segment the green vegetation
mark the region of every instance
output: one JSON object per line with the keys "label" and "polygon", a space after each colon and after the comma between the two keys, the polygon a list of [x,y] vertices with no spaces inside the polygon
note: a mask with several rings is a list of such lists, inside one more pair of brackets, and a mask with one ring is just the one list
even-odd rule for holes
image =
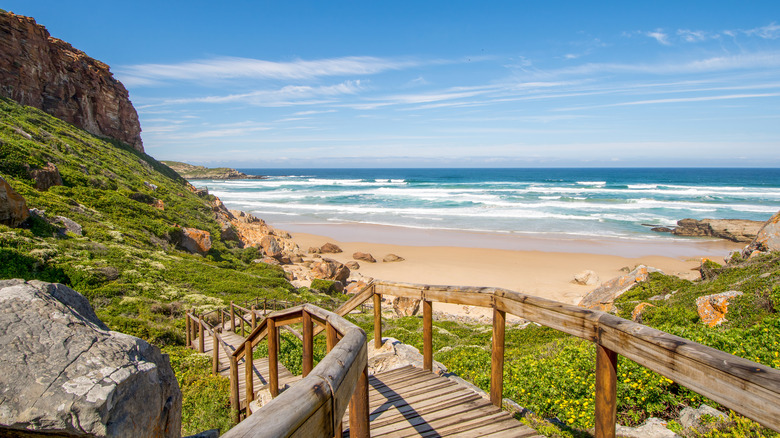
{"label": "green vegetation", "polygon": [[[101,319],[112,329],[140,337],[162,347],[170,354],[184,393],[184,433],[216,427],[227,430],[230,420],[220,398],[214,398],[224,381],[209,376],[198,358],[176,349],[184,344],[183,315],[188,311],[204,313],[227,304],[259,298],[320,302],[334,297],[296,289],[287,281],[282,268],[251,262],[258,255],[255,248],[241,249],[233,242],[219,241],[220,225],[215,219],[211,204],[215,197],[196,193],[186,180],[162,163],[119,142],[99,138],[33,108],[22,106],[8,99],[0,99],[0,175],[27,200],[28,207],[44,210],[47,217],[64,216],[83,226],[83,236],[61,235],[43,219],[33,217],[26,228],[13,229],[0,225],[0,278],[22,278],[64,283],[86,296]],[[213,245],[210,251],[202,256],[175,249],[181,234],[179,227],[191,227],[211,232]],[[45,167],[48,162],[56,164],[64,184],[42,192],[35,189],[29,170]]]}

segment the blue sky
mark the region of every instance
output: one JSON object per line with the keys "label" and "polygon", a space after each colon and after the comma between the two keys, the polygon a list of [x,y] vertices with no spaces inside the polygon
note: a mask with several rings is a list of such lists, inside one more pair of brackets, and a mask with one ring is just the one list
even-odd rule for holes
{"label": "blue sky", "polygon": [[125,84],[141,119],[145,149],[154,157],[214,166],[255,167],[548,167],[743,166],[776,167],[780,164],[780,1],[661,1],[643,2],[521,1],[366,1],[360,2],[242,1],[222,2],[76,1],[3,1],[3,9],[36,18],[52,34],[110,65],[115,76]]}

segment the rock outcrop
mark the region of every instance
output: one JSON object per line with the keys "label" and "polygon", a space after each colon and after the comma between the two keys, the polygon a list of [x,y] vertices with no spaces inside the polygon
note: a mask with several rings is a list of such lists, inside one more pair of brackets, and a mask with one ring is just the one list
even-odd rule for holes
{"label": "rock outcrop", "polygon": [[767,252],[774,251],[780,251],[780,212],[778,212],[765,222],[753,240],[743,251],[743,256],[748,257],[755,251]]}
{"label": "rock outcrop", "polygon": [[714,237],[720,238],[736,242],[742,242],[747,243],[752,241],[764,223],[759,221],[736,219],[705,219],[699,220],[687,218],[677,222],[677,227],[672,230],[673,234],[681,236],[691,236]]}
{"label": "rock outcrop", "polygon": [[611,311],[614,307],[614,300],[640,282],[648,280],[650,272],[661,272],[657,269],[640,265],[632,271],[624,276],[614,278],[603,284],[589,293],[579,302],[578,306],[596,310]]}
{"label": "rock outcrop", "polygon": [[413,316],[418,314],[420,310],[421,304],[421,300],[419,299],[404,297],[395,297],[392,302],[393,309],[398,317]]}
{"label": "rock outcrop", "polygon": [[100,437],[180,437],[182,396],[167,357],[156,347],[141,339],[109,330],[97,317],[85,297],[63,285],[21,280],[0,280],[0,361],[3,371],[0,375],[0,435],[20,436],[42,434]]}
{"label": "rock outcrop", "polygon": [[107,65],[86,55],[66,42],[51,37],[48,31],[31,18],[0,11],[0,96],[8,97],[24,105],[32,106],[96,135],[120,140],[140,152],[144,151],[140,134],[141,129],[137,113],[130,101],[126,88],[114,78]]}
{"label": "rock outcrop", "polygon": [[0,176],[0,224],[6,225],[12,227],[16,227],[22,224],[30,215],[25,199],[20,195]]}

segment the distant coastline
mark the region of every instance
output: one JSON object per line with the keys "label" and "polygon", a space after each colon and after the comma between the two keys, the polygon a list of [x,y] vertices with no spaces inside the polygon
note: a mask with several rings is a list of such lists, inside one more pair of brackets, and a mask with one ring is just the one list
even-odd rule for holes
{"label": "distant coastline", "polygon": [[266,179],[266,176],[258,175],[248,175],[233,168],[224,167],[212,168],[208,168],[204,166],[197,166],[182,162],[172,161],[160,161],[175,171],[184,178],[190,180],[203,179],[226,180],[253,179]]}

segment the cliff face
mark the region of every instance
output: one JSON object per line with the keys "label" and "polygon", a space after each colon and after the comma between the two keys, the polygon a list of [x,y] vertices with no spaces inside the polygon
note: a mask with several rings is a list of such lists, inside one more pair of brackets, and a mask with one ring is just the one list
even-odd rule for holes
{"label": "cliff face", "polygon": [[24,105],[33,106],[96,135],[113,138],[128,144],[140,152],[144,151],[140,135],[141,130],[137,114],[129,99],[128,92],[122,84],[114,78],[107,65],[90,57],[61,40],[51,37],[46,29],[36,23],[34,19],[0,11],[0,95],[13,99]]}

